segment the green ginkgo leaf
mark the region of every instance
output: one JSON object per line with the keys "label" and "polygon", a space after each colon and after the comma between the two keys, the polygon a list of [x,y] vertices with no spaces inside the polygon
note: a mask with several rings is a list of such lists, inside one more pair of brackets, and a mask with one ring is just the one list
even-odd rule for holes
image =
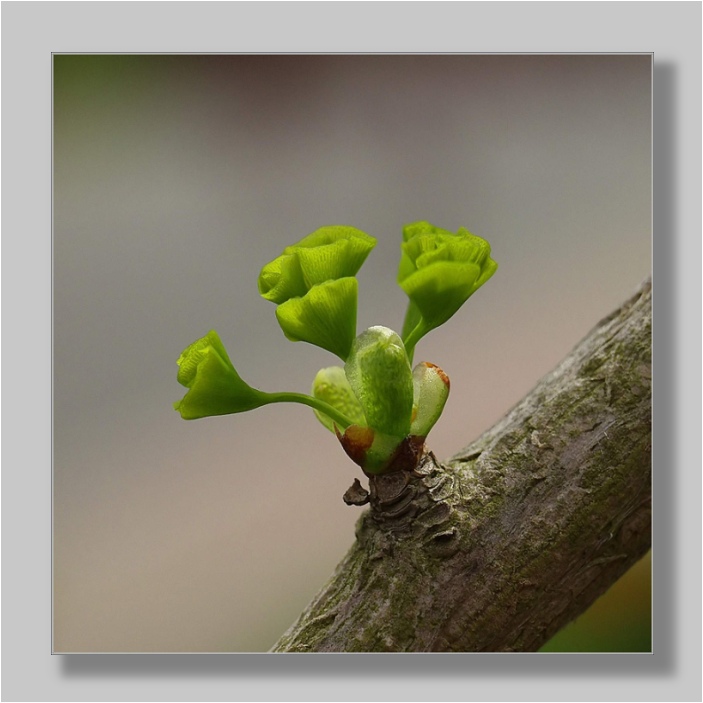
{"label": "green ginkgo leaf", "polygon": [[400,438],[406,437],[410,429],[413,401],[413,384],[411,367],[401,339],[396,333],[386,327],[374,326],[361,333],[355,340],[345,366],[345,372],[351,387],[360,403],[366,418],[367,425],[380,433]]}
{"label": "green ginkgo leaf", "polygon": [[280,304],[294,297],[301,297],[314,286],[330,280],[355,276],[376,243],[376,239],[353,227],[340,225],[323,227],[308,235],[295,244],[285,248],[281,255],[263,267],[258,280],[259,292],[265,299]]}
{"label": "green ginkgo leaf", "polygon": [[186,348],[177,361],[179,368],[177,378],[182,385],[189,389],[183,399],[174,403],[174,407],[186,420],[247,411],[259,407],[269,402],[266,394],[251,387],[242,380],[234,368],[217,333],[213,330]]}
{"label": "green ginkgo leaf", "polygon": [[[177,380],[189,390],[183,398],[172,405],[180,413],[183,419],[189,420],[212,416],[244,412],[272,403],[292,402],[303,404],[314,409],[316,413],[330,419],[340,430],[344,430],[354,422],[361,421],[358,411],[349,418],[338,404],[334,407],[324,399],[293,392],[282,392],[270,393],[254,389],[244,382],[234,368],[216,331],[210,331],[207,335],[187,347],[177,360],[178,370]],[[351,412],[358,409],[358,401],[348,407]]]}
{"label": "green ginkgo leaf", "polygon": [[402,233],[404,243],[419,235],[424,235],[455,236],[451,231],[436,226],[426,221],[418,221],[404,225]]}
{"label": "green ginkgo leaf", "polygon": [[424,334],[439,326],[452,317],[474,291],[476,282],[481,272],[476,264],[447,261],[438,261],[426,268],[421,268],[402,283],[402,287],[421,315]]}
{"label": "green ginkgo leaf", "polygon": [[454,235],[427,222],[417,222],[404,226],[401,260],[398,271],[398,282],[410,299],[403,329],[403,338],[410,357],[417,342],[420,338],[452,317],[468,298],[491,277],[497,268],[497,264],[490,256],[490,245],[483,239],[472,234],[463,227]]}
{"label": "green ginkgo leaf", "polygon": [[330,351],[346,361],[355,337],[358,288],[357,280],[352,277],[346,277],[313,286],[303,297],[291,298],[277,307],[276,314],[279,323],[286,337],[292,341],[305,341]]}
{"label": "green ginkgo leaf", "polygon": [[281,255],[261,269],[258,281],[259,292],[264,298],[278,304],[282,303],[291,298],[301,296],[307,292],[308,288],[305,282],[298,257],[294,255]]}
{"label": "green ginkgo leaf", "polygon": [[[338,366],[333,366],[319,370],[313,382],[312,391],[314,397],[337,409],[355,425],[365,426],[366,422],[363,410],[350,385],[343,368]],[[317,410],[314,410],[315,415],[322,424],[333,433],[335,432],[335,423],[329,416]]]}
{"label": "green ginkgo leaf", "polygon": [[308,287],[330,280],[356,275],[376,243],[376,239],[353,227],[337,225],[320,228],[304,238],[300,242],[285,249],[283,253],[297,255],[304,278]]}

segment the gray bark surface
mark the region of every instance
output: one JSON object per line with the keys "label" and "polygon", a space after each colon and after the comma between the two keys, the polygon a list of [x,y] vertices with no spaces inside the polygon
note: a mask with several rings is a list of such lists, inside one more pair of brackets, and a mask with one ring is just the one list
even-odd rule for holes
{"label": "gray bark surface", "polygon": [[417,469],[370,478],[370,505],[357,522],[356,540],[329,581],[272,650],[299,652],[330,651],[535,651],[586,608],[650,549],[651,539],[651,287],[647,280],[635,296],[606,318],[510,412],[481,437],[442,465],[428,452]]}

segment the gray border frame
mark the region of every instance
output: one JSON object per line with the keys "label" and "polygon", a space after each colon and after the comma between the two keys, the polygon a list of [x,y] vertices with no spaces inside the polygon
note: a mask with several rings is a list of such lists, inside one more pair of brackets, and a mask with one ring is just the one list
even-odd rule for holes
{"label": "gray border frame", "polygon": [[[127,700],[174,701],[197,700],[517,700],[530,701],[603,700],[701,700],[701,543],[700,539],[701,313],[701,5],[696,2],[550,2],[544,3],[358,2],[139,2],[2,2],[2,53],[4,229],[3,318],[6,345],[4,388],[5,428],[2,516],[3,592],[3,700],[64,701]],[[456,52],[654,52],[654,401],[655,425],[654,654],[430,655],[92,654],[51,656],[50,524],[51,422],[51,163],[51,52]]]}

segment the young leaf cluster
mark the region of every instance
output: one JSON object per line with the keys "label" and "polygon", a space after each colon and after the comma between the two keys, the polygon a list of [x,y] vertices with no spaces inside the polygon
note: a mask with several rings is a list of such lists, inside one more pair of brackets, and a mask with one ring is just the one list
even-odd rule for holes
{"label": "young leaf cluster", "polygon": [[215,330],[185,349],[178,360],[178,381],[189,390],[174,406],[184,419],[243,412],[274,402],[295,402],[310,406],[320,422],[338,438],[347,455],[369,475],[414,468],[423,453],[425,438],[440,416],[449,394],[449,379],[439,367],[426,361],[411,367],[415,346],[426,334],[451,318],[471,295],[492,276],[497,267],[487,242],[462,228],[455,234],[421,221],[404,226],[397,280],[409,299],[401,336],[384,326],[374,326],[356,335],[358,287],[356,275],[376,243],[375,238],[350,226],[324,226],[283,250],[282,254],[262,268],[257,282],[261,296],[275,304],[277,321],[288,340],[309,342],[335,354],[345,365],[322,368],[313,380],[312,395],[289,392],[268,393],[252,388],[240,378]]}

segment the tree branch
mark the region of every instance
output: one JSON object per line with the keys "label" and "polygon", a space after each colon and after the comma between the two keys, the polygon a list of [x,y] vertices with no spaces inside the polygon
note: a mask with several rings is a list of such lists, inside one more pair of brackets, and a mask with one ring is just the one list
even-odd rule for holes
{"label": "tree branch", "polygon": [[651,286],[647,280],[634,297],[598,324],[574,351],[509,413],[471,445],[442,465],[429,453],[414,472],[399,472],[370,479],[370,508],[358,520],[355,543],[322,590],[275,646],[273,651],[535,651],[586,608],[649,550],[651,537]]}

